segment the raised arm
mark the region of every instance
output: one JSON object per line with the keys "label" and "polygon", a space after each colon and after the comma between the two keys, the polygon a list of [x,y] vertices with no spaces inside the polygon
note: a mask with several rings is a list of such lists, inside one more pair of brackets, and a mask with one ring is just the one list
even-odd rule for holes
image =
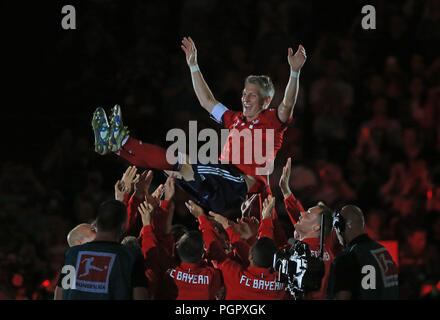
{"label": "raised arm", "polygon": [[304,211],[302,204],[297,200],[291,191],[289,183],[291,172],[291,158],[288,158],[286,164],[283,168],[282,176],[281,177],[279,183],[280,188],[283,194],[285,206],[290,219],[293,225],[295,225],[297,220],[299,219],[300,213]]}
{"label": "raised arm", "polygon": [[190,68],[193,87],[197,97],[202,107],[210,113],[211,113],[214,107],[218,102],[214,97],[212,93],[204,79],[197,62],[197,50],[193,41],[190,37],[184,37],[182,41],[181,49],[185,52],[186,58],[187,63]]}
{"label": "raised arm", "polygon": [[293,113],[293,109],[296,102],[298,93],[299,85],[299,79],[300,71],[306,60],[306,55],[304,47],[301,45],[299,45],[298,49],[294,55],[292,48],[288,48],[288,62],[290,66],[290,75],[288,83],[286,87],[284,96],[283,100],[279,106],[277,111],[279,119],[283,122],[287,122],[291,117]]}
{"label": "raised arm", "polygon": [[227,256],[219,239],[219,237],[211,222],[208,218],[204,213],[203,209],[190,199],[189,201],[185,203],[186,206],[192,215],[198,220],[199,224],[199,228],[203,234],[203,238],[205,245],[206,251],[209,257],[215,264],[219,264],[225,260]]}
{"label": "raised arm", "polygon": [[266,237],[271,238],[269,239],[274,239],[274,230],[272,218],[272,212],[275,206],[275,198],[270,195],[264,200],[263,207],[263,209],[261,215],[262,218],[258,232],[259,232],[259,238]]}

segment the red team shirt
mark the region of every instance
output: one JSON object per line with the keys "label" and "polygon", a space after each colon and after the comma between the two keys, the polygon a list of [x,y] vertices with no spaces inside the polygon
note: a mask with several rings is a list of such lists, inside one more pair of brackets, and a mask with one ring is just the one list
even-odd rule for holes
{"label": "red team shirt", "polygon": [[182,262],[180,265],[169,269],[166,274],[164,281],[162,285],[168,292],[166,293],[172,295],[173,291],[177,291],[177,295],[176,300],[214,300],[217,294],[223,285],[222,282],[220,270],[214,268],[203,263],[186,263]]}
{"label": "red team shirt", "polygon": [[[321,283],[321,289],[318,291],[311,292],[307,294],[305,298],[308,300],[325,300],[327,293],[328,281],[330,273],[331,264],[334,258],[332,251],[331,239],[325,239],[324,246],[323,259],[325,267],[325,273]],[[294,226],[299,217],[301,212],[305,211],[300,201],[295,198],[292,193],[288,198],[284,199],[284,201],[290,220]],[[312,256],[318,257],[320,249],[320,238],[308,238],[301,241],[307,243],[311,252]]]}
{"label": "red team shirt", "polygon": [[[268,268],[251,267],[242,262],[241,263],[227,256],[219,244],[216,232],[208,218],[204,215],[199,217],[200,229],[202,230],[204,241],[211,259],[217,262],[215,266],[221,270],[226,291],[225,300],[279,300],[288,298],[288,294],[285,290],[285,285],[277,281],[277,273]],[[264,219],[269,221],[263,225],[272,228],[271,219]],[[270,231],[265,231],[264,234],[270,234]]]}
{"label": "red team shirt", "polygon": [[[266,168],[266,163],[261,163],[260,157],[267,160],[273,165],[277,153],[282,145],[284,133],[289,125],[280,121],[277,114],[277,109],[264,109],[258,115],[257,119],[248,122],[241,111],[234,111],[228,110],[223,113],[223,124],[225,128],[231,130],[219,159],[223,163],[230,163],[234,165],[245,174],[257,178],[257,183],[248,191],[251,193],[262,192],[264,187],[267,183],[267,177],[262,175],[257,175],[256,168]],[[240,138],[239,151],[240,158],[238,158],[236,147],[233,143],[234,139],[239,133],[243,133],[246,128],[251,135],[251,139],[247,140],[244,138]],[[271,139],[271,133],[266,129],[273,129],[273,154],[270,146],[268,150],[269,154],[266,156],[266,148],[268,145],[268,139]],[[293,120],[293,116],[289,121],[289,123]],[[244,155],[246,150],[247,156]]]}
{"label": "red team shirt", "polygon": [[157,262],[161,260],[171,261],[170,257],[158,246],[158,242],[151,225],[143,227],[141,231],[142,249],[147,269],[147,274],[155,294],[155,298],[159,299],[196,300],[204,300],[215,299],[215,295],[218,293],[222,286],[221,271],[216,269],[203,263],[185,263],[183,262],[176,266],[168,268],[165,273],[162,266]]}

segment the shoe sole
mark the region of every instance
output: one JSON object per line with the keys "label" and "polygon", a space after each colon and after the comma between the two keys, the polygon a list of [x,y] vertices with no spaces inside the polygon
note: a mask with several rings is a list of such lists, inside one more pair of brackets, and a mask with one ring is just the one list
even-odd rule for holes
{"label": "shoe sole", "polygon": [[112,109],[109,132],[110,133],[108,145],[110,150],[114,152],[119,151],[122,147],[122,142],[128,134],[127,128],[123,126],[121,110],[119,105],[115,105]]}
{"label": "shoe sole", "polygon": [[[105,112],[103,108],[97,108],[94,113],[92,119],[92,126],[94,134],[95,144],[95,152],[101,155],[107,154],[109,150],[107,145],[108,141],[109,133],[109,125],[107,117]],[[103,133],[107,133],[104,136]]]}

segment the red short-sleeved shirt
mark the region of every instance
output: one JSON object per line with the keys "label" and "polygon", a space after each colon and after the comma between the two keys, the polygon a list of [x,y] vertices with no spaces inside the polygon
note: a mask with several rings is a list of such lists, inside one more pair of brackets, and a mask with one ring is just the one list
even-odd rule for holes
{"label": "red short-sleeved shirt", "polygon": [[[267,175],[271,173],[274,160],[278,151],[282,145],[284,133],[288,127],[287,123],[282,123],[279,119],[277,113],[277,109],[266,109],[261,111],[256,119],[252,121],[247,121],[242,112],[228,110],[224,112],[222,117],[224,128],[231,130],[219,158],[222,163],[231,163],[241,170],[244,174],[255,177],[261,182],[264,182],[263,187],[266,183]],[[269,170],[265,175],[264,172],[267,169]],[[253,192],[261,192],[261,190],[256,190]],[[289,121],[289,123],[293,120],[293,116]]]}

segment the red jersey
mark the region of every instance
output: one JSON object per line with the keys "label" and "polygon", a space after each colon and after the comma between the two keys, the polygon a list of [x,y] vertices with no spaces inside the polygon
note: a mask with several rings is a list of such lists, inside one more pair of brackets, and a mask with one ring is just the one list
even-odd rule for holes
{"label": "red jersey", "polygon": [[[230,132],[219,159],[223,163],[230,163],[234,165],[245,174],[257,178],[257,182],[254,187],[248,192],[261,192],[266,183],[266,176],[272,172],[275,158],[278,151],[282,145],[284,132],[287,130],[287,124],[280,121],[277,114],[277,109],[265,109],[260,112],[255,120],[251,121],[247,121],[242,112],[228,110],[223,113],[223,124],[225,128],[230,130]],[[289,122],[293,119],[292,117]]]}
{"label": "red jersey", "polygon": [[[321,287],[320,290],[308,293],[305,298],[308,300],[325,300],[327,292],[328,280],[330,273],[330,267],[333,260],[334,256],[331,249],[332,247],[330,238],[325,240],[324,245],[323,260],[325,267],[325,273],[321,283]],[[290,220],[294,226],[299,217],[301,212],[305,211],[300,201],[295,198],[292,193],[288,198],[284,199],[284,201]],[[320,249],[320,238],[308,238],[301,241],[307,243],[311,252],[312,256],[318,257]]]}
{"label": "red jersey", "polygon": [[[208,251],[208,255],[217,262],[216,265],[221,271],[223,276],[226,292],[225,300],[276,300],[287,299],[288,295],[285,289],[285,285],[277,281],[278,274],[270,268],[251,267],[237,261],[227,256],[218,241],[217,234],[211,223],[206,216],[200,216],[199,221],[206,247]],[[266,227],[271,227],[271,219],[264,219],[268,221]]]}
{"label": "red jersey", "polygon": [[180,265],[169,269],[166,274],[161,285],[164,293],[163,296],[165,299],[188,300],[214,300],[217,294],[223,285],[220,271],[203,263],[185,263],[183,261]]}
{"label": "red jersey", "polygon": [[[332,251],[328,249],[329,246],[327,241],[324,242],[323,260],[325,267],[325,273],[323,277],[321,282],[321,286],[320,290],[311,292],[305,295],[305,300],[325,300],[327,293],[328,281],[330,274],[330,270],[331,264],[334,258]],[[301,240],[308,244],[312,256],[318,257],[320,249],[320,238],[309,238]]]}

